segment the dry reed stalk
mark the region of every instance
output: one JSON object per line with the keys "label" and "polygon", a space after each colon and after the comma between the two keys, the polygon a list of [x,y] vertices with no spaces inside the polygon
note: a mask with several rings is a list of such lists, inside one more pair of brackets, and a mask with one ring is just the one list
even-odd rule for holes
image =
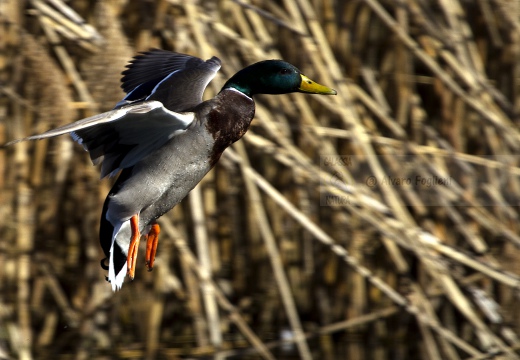
{"label": "dry reed stalk", "polygon": [[[189,198],[194,228],[194,233],[197,249],[198,258],[202,268],[206,273],[204,278],[210,278],[213,273],[208,235],[208,230],[206,226],[206,217],[204,213],[204,205],[202,201],[201,184],[192,191]],[[201,291],[208,323],[210,342],[217,350],[221,347],[223,341],[217,303],[212,287],[206,281],[202,281],[201,285]],[[191,28],[200,51],[203,58],[210,58],[211,48],[206,41],[197,16],[197,10],[193,3],[187,2],[184,7],[188,16],[192,21],[190,22]]]}
{"label": "dry reed stalk", "polygon": [[[93,14],[93,23],[99,31],[104,40],[96,52],[92,54],[82,61],[81,66],[81,74],[90,92],[93,99],[98,105],[100,111],[108,111],[124,96],[124,92],[120,88],[121,69],[125,69],[124,68],[133,54],[133,51],[126,41],[122,41],[124,38],[122,26],[117,20],[116,14],[120,12],[114,5],[107,2],[97,2]],[[106,89],[114,89],[107,93]]]}
{"label": "dry reed stalk", "polygon": [[[203,206],[200,187],[196,187],[192,192],[189,199],[192,211],[192,216],[194,227],[194,233],[199,261],[201,265],[202,270],[206,272],[205,278],[210,278],[212,273],[207,232],[205,224],[205,217],[203,213]],[[211,344],[217,348],[221,347],[222,341],[222,336],[217,305],[213,293],[212,288],[204,281],[201,285],[201,290],[208,323]]]}
{"label": "dry reed stalk", "polygon": [[228,301],[224,295],[214,283],[214,282],[207,277],[207,274],[199,263],[195,259],[195,258],[178,232],[169,221],[164,221],[164,230],[170,237],[176,247],[182,254],[182,259],[201,280],[208,280],[208,285],[212,287],[220,305],[223,309],[229,312],[231,320],[237,325],[248,339],[262,355],[264,358],[271,359],[273,358],[262,342],[250,329],[242,317],[239,311]]}
{"label": "dry reed stalk", "polygon": [[[293,297],[291,293],[287,277],[283,268],[279,251],[277,248],[274,237],[269,225],[265,210],[262,206],[260,194],[258,190],[250,180],[249,178],[245,178],[245,184],[251,203],[255,217],[259,223],[260,231],[264,240],[270,259],[276,281],[279,288],[280,294],[286,310],[288,319],[297,345],[301,358],[306,359],[312,359],[310,350],[303,336],[303,329],[298,315],[296,309]],[[247,156],[241,142],[235,145],[241,156],[242,173],[244,168],[249,166]]]}

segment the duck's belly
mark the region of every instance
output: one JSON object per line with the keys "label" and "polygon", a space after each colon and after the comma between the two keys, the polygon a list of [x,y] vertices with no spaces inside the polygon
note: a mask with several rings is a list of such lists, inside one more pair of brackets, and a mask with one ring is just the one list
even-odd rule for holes
{"label": "duck's belly", "polygon": [[143,227],[147,225],[170,210],[185,198],[188,194],[203,178],[211,169],[208,157],[201,157],[188,162],[180,161],[175,164],[175,169],[170,174],[170,186],[166,188],[159,199],[152,204],[141,211],[140,221]]}
{"label": "duck's belly", "polygon": [[213,144],[212,136],[203,131],[192,129],[188,137],[185,133],[177,136],[160,149],[151,154],[135,165],[130,178],[125,181],[119,191],[111,198],[107,214],[109,219],[127,219],[140,212],[140,227],[143,232],[151,222],[170,210],[182,200],[202,179],[211,169],[210,160]]}

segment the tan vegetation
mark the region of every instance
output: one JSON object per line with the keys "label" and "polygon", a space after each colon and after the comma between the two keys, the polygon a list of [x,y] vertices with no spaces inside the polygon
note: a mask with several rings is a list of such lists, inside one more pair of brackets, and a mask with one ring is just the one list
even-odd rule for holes
{"label": "tan vegetation", "polygon": [[8,0],[0,2],[0,144],[110,109],[124,95],[118,86],[121,70],[134,53],[156,47],[208,58],[216,55],[224,65],[205,95],[211,98],[232,74],[254,61],[280,57],[299,67],[307,76],[338,91],[338,97],[324,97],[299,94],[257,97],[257,116],[248,135],[228,149],[217,166],[183,203],[159,220],[163,230],[155,270],[148,274],[140,263],[134,282],[127,281],[120,292],[112,293],[99,264],[102,256],[97,233],[102,203],[114,179],[99,180],[99,173],[83,150],[67,137],[0,148],[0,358],[79,359],[217,357],[284,359],[462,359],[519,358],[520,309],[517,305],[520,280],[519,224],[520,2],[499,0],[287,0],[158,1]]}

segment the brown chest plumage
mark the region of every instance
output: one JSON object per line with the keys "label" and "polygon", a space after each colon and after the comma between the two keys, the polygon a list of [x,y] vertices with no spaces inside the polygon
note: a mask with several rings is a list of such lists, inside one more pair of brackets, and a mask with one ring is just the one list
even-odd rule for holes
{"label": "brown chest plumage", "polygon": [[224,150],[233,143],[241,138],[247,131],[254,116],[255,110],[254,100],[236,91],[228,89],[223,91],[215,98],[216,104],[209,112],[206,124],[206,128],[211,134],[214,140],[214,144],[210,160],[211,167],[215,165]]}

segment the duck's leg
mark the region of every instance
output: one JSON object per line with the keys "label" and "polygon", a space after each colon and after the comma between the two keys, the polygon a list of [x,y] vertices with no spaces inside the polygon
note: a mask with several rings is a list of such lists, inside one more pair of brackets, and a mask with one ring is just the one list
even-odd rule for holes
{"label": "duck's leg", "polygon": [[146,265],[149,271],[153,270],[153,266],[157,249],[159,238],[160,231],[160,227],[158,223],[154,222],[147,236],[147,243],[145,259]]}
{"label": "duck's leg", "polygon": [[130,220],[132,235],[131,241],[129,247],[127,258],[127,273],[131,280],[133,280],[135,275],[135,269],[138,249],[141,235],[139,229],[139,214],[135,214],[137,215],[132,216]]}

